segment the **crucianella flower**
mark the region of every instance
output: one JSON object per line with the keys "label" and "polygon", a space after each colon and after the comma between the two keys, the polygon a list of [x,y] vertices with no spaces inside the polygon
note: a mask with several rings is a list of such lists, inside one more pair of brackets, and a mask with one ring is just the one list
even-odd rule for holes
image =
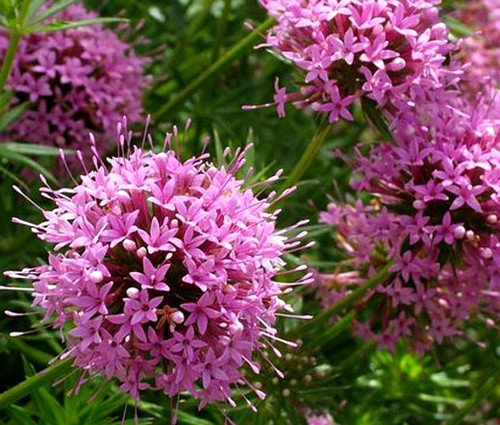
{"label": "crucianella flower", "polygon": [[310,106],[314,109],[328,114],[331,123],[342,117],[349,120],[353,117],[348,108],[355,100],[363,97],[371,99],[379,106],[389,108],[396,106],[400,102],[416,102],[435,96],[435,92],[439,92],[441,97],[447,87],[455,82],[461,71],[445,64],[448,56],[455,46],[448,42],[448,30],[438,15],[438,0],[261,0],[261,4],[278,23],[267,33],[267,43],[263,46],[272,48],[302,71],[305,77],[298,92],[287,94],[277,83],[275,101],[280,116],[284,116],[284,103],[291,102],[300,107]]}
{"label": "crucianella flower", "polygon": [[[100,25],[93,25],[57,32],[48,32],[26,35],[21,40],[10,77],[6,87],[14,92],[12,106],[31,101],[33,106],[5,130],[0,140],[27,142],[67,149],[81,150],[85,158],[92,157],[87,144],[89,132],[95,133],[99,151],[104,152],[114,145],[110,143],[116,136],[116,124],[125,113],[134,123],[141,117],[141,96],[149,80],[142,74],[147,60],[136,56],[132,45],[120,40],[115,32]],[[97,14],[86,11],[81,4],[75,4],[56,14],[52,19],[67,21],[76,21],[95,18]],[[8,34],[0,28],[0,63],[7,52]]]}
{"label": "crucianella flower", "polygon": [[[246,151],[238,150],[229,166],[218,168],[207,161],[207,154],[183,162],[172,149],[154,153],[131,147],[128,130],[122,124],[119,147],[122,156],[110,158],[107,167],[96,154],[93,169],[85,173],[76,187],[53,190],[44,182],[43,194],[55,203],[54,209],[44,212],[45,222],[31,227],[39,238],[53,246],[47,264],[18,272],[7,272],[8,276],[33,280],[34,305],[42,308],[55,327],[70,326],[65,357],[69,357],[90,376],[98,373],[121,382],[121,389],[138,398],[142,391],[153,387],[173,398],[186,391],[201,399],[201,406],[220,400],[235,404],[231,396],[231,387],[238,385],[251,385],[243,373],[246,369],[259,373],[259,360],[270,346],[274,352],[273,341],[288,342],[279,338],[274,324],[280,310],[292,310],[280,297],[293,286],[311,281],[309,274],[294,282],[275,281],[285,263],[280,257],[289,249],[297,249],[300,240],[286,238],[287,229],[277,230],[275,222],[278,213],[266,211],[277,196],[275,191],[261,199],[236,174],[244,164]],[[267,185],[278,178],[274,176],[260,184]],[[164,144],[169,145],[173,137],[169,133]],[[256,390],[258,397],[265,397],[263,392]]]}
{"label": "crucianella flower", "polygon": [[500,0],[474,0],[457,6],[456,17],[476,33],[472,36],[467,37],[462,41],[460,55],[462,61],[468,64],[466,68],[466,84],[473,94],[485,82],[490,81],[497,85],[500,83]]}
{"label": "crucianella flower", "polygon": [[349,293],[351,288],[363,284],[388,262],[393,262],[389,275],[367,296],[376,307],[371,313],[360,312],[356,326],[358,333],[369,339],[375,339],[381,345],[393,350],[398,339],[407,339],[416,350],[423,351],[444,340],[461,334],[460,326],[472,317],[488,318],[497,314],[498,298],[490,296],[500,290],[500,153],[498,146],[500,139],[500,122],[483,115],[484,108],[463,104],[461,109],[440,114],[409,115],[399,118],[393,125],[394,142],[379,144],[363,154],[360,149],[352,160],[347,158],[354,168],[353,188],[371,195],[370,205],[359,200],[353,205],[339,205],[333,202],[319,218],[323,223],[337,226],[339,242],[349,256],[355,259],[357,271],[341,270],[332,274],[319,274],[320,296],[326,307]]}
{"label": "crucianella flower", "polygon": [[307,421],[308,425],[335,425],[335,423],[333,419],[330,415],[326,414],[326,415],[313,414],[307,417]]}

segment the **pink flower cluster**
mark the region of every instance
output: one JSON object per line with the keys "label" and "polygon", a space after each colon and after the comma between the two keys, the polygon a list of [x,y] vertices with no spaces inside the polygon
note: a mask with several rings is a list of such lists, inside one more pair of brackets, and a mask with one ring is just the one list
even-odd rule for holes
{"label": "pink flower cluster", "polygon": [[335,425],[335,423],[330,415],[312,415],[307,417],[307,421],[308,425]]}
{"label": "pink flower cluster", "polygon": [[466,3],[462,6],[458,6],[456,14],[457,18],[470,28],[476,32],[475,36],[468,37],[463,40],[461,52],[462,60],[469,64],[467,68],[466,77],[467,82],[473,91],[479,87],[481,83],[491,81],[495,84],[500,84],[500,0],[474,0]]}
{"label": "pink flower cluster", "polygon": [[287,94],[285,89],[276,85],[275,103],[278,107],[278,114],[283,117],[285,103],[292,102],[299,107],[310,105],[314,109],[328,114],[331,123],[340,118],[353,119],[349,107],[357,98],[366,97],[387,108],[399,102],[415,102],[434,97],[436,90],[440,92],[455,81],[461,71],[445,65],[446,57],[455,47],[448,39],[448,29],[438,16],[439,10],[434,6],[440,1],[430,0],[259,0],[278,24],[268,32],[266,45],[272,48],[303,71],[306,75],[299,92]]}
{"label": "pink flower cluster", "polygon": [[[96,133],[99,150],[103,152],[109,149],[109,142],[116,137],[116,125],[125,113],[133,123],[140,118],[142,93],[147,85],[147,79],[142,72],[147,60],[136,57],[132,47],[118,38],[114,31],[106,29],[98,24],[65,31],[40,33],[24,36],[21,40],[7,88],[15,91],[13,105],[28,101],[33,103],[32,107],[7,129],[0,140],[21,141],[72,149],[81,149],[84,154],[90,154],[87,143],[90,131]],[[85,11],[82,5],[75,4],[54,16],[56,20],[73,21],[95,18],[96,14]],[[5,56],[8,44],[8,35],[0,30],[0,59]]]}
{"label": "pink flower cluster", "polygon": [[[259,373],[259,358],[270,347],[274,350],[273,341],[288,342],[280,339],[274,326],[278,310],[292,310],[280,297],[293,286],[310,281],[308,275],[292,283],[273,281],[285,264],[279,257],[289,248],[297,249],[301,241],[285,237],[286,229],[278,231],[275,225],[276,213],[265,212],[277,194],[260,199],[234,174],[243,167],[246,150],[238,150],[228,167],[218,168],[206,161],[208,154],[182,162],[172,150],[155,153],[138,148],[131,149],[127,131],[123,128],[119,143],[123,156],[108,159],[109,168],[95,155],[95,168],[81,177],[81,182],[73,188],[53,190],[47,185],[42,189],[43,195],[55,202],[55,208],[44,212],[45,221],[38,225],[15,221],[31,226],[40,239],[55,246],[47,264],[18,272],[7,272],[8,277],[34,280],[34,305],[44,308],[45,319],[61,330],[69,325],[68,350],[63,356],[75,358],[75,364],[85,370],[82,381],[99,373],[110,379],[116,376],[121,382],[120,388],[138,399],[142,391],[153,387],[174,398],[186,390],[201,399],[201,405],[224,399],[234,406],[230,387],[248,384],[261,399],[265,395],[251,385],[242,372],[243,367]],[[275,176],[261,183],[265,185],[276,180]],[[169,133],[165,143],[169,144],[173,136]]]}
{"label": "pink flower cluster", "polygon": [[393,350],[398,339],[407,339],[413,347],[421,352],[444,340],[460,334],[460,325],[474,314],[487,319],[496,319],[498,305],[497,296],[500,286],[500,122],[484,117],[484,109],[478,105],[473,108],[462,107],[461,112],[437,113],[431,108],[421,115],[403,115],[394,124],[395,143],[381,143],[364,154],[358,151],[353,161],[355,178],[351,186],[358,191],[367,191],[373,198],[368,206],[358,199],[354,205],[339,206],[333,202],[320,218],[322,222],[337,226],[340,243],[355,260],[357,271],[343,270],[329,275],[319,274],[320,294],[326,307],[344,296],[352,286],[362,284],[387,262],[394,261],[390,275],[368,294],[374,310],[365,323],[361,312],[357,328],[360,334]]}

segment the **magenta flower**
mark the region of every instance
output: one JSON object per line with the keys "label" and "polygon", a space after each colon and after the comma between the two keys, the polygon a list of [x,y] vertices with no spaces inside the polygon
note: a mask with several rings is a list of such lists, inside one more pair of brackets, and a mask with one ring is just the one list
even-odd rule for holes
{"label": "magenta flower", "polygon": [[438,0],[415,1],[411,0],[386,1],[370,0],[259,0],[262,5],[278,23],[268,32],[266,47],[271,47],[303,72],[304,76],[301,91],[287,95],[284,89],[277,86],[274,101],[278,108],[279,117],[284,115],[284,104],[290,102],[299,107],[311,106],[315,110],[328,113],[330,122],[336,121],[341,117],[348,120],[353,119],[348,107],[357,99],[364,97],[372,99],[377,105],[391,110],[394,105],[436,97],[436,92],[447,96],[446,88],[456,83],[461,71],[455,64],[445,65],[448,56],[456,47],[448,41],[448,32],[444,23],[440,21],[437,8]]}
{"label": "magenta flower", "polygon": [[307,421],[308,425],[336,425],[336,423],[333,419],[329,414],[309,414],[311,415],[307,416]]}
{"label": "magenta flower", "polygon": [[474,97],[484,84],[492,83],[497,86],[500,81],[500,0],[473,0],[457,6],[456,17],[475,32],[474,36],[466,37],[463,41],[461,46],[460,57],[463,62],[469,64],[466,68],[465,86],[468,90],[470,95]]}
{"label": "magenta flower", "polygon": [[[24,36],[21,40],[7,88],[14,91],[13,106],[26,101],[34,102],[33,107],[6,129],[0,140],[27,142],[69,149],[81,149],[85,158],[92,158],[88,141],[89,132],[95,133],[99,152],[108,152],[116,135],[116,124],[126,114],[133,123],[141,118],[141,101],[142,93],[148,84],[148,79],[143,74],[147,60],[136,57],[132,46],[119,39],[115,32],[99,24],[58,32],[47,32]],[[97,14],[88,12],[79,4],[74,4],[50,19],[76,21],[95,18]],[[9,36],[0,28],[0,63],[6,54]],[[72,164],[79,164],[75,156]]]}
{"label": "magenta flower", "polygon": [[[70,327],[66,356],[71,357],[90,374],[101,373],[109,379],[116,377],[121,383],[120,388],[137,398],[143,390],[150,388],[161,390],[172,398],[186,391],[201,399],[201,405],[221,400],[232,402],[231,387],[248,381],[244,374],[246,369],[259,372],[259,358],[267,346],[281,340],[274,325],[278,310],[292,308],[279,298],[291,286],[312,281],[309,274],[295,282],[279,283],[273,281],[284,265],[281,255],[289,249],[297,250],[298,238],[287,241],[286,230],[278,231],[275,226],[276,214],[266,211],[277,194],[260,200],[236,175],[244,163],[246,150],[237,152],[229,168],[219,168],[206,161],[207,155],[182,162],[175,151],[154,153],[131,147],[127,128],[122,124],[120,137],[126,139],[128,156],[109,158],[109,170],[100,158],[94,157],[95,168],[81,177],[81,182],[73,188],[54,190],[47,186],[41,190],[56,203],[54,209],[45,212],[45,221],[34,227],[39,238],[55,247],[49,255],[49,264],[17,272],[8,272],[7,276],[33,279],[34,304],[45,309],[47,320],[56,315],[55,327]],[[268,184],[276,180],[274,176],[261,183]]]}
{"label": "magenta flower", "polygon": [[498,314],[498,297],[490,296],[499,290],[500,262],[500,174],[497,169],[500,162],[500,121],[483,114],[489,109],[480,103],[471,106],[459,100],[447,108],[434,110],[435,104],[423,104],[401,115],[393,123],[394,142],[380,143],[364,154],[358,149],[352,161],[356,177],[352,184],[354,189],[367,192],[373,197],[370,206],[364,206],[360,200],[354,206],[333,204],[319,216],[322,222],[337,227],[340,243],[347,255],[355,259],[359,274],[350,275],[344,269],[331,275],[316,274],[320,289],[318,294],[326,308],[348,294],[350,289],[371,278],[384,263],[393,262],[389,276],[366,296],[377,305],[372,316],[354,326],[359,334],[393,350],[398,339],[406,339],[413,348],[421,352],[460,334],[462,324],[476,316]]}

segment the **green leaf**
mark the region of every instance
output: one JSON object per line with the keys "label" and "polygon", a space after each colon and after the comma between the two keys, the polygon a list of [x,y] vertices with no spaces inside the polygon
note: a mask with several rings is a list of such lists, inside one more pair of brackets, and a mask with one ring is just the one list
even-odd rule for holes
{"label": "green leaf", "polygon": [[18,400],[33,393],[36,389],[49,384],[67,375],[70,371],[72,367],[73,359],[68,359],[56,362],[44,370],[26,379],[22,382],[0,394],[0,410],[9,407]]}
{"label": "green leaf", "polygon": [[213,423],[206,420],[197,417],[193,415],[189,414],[185,412],[180,412],[178,413],[179,423],[183,424],[192,425],[210,425]]}
{"label": "green leaf", "polygon": [[5,113],[0,117],[0,132],[2,132],[11,124],[21,117],[31,106],[31,102],[25,102],[16,106]]}
{"label": "green leaf", "polygon": [[31,3],[28,12],[28,22],[32,23],[31,22],[31,19],[39,10],[43,4],[44,4],[45,0],[31,0]]}
{"label": "green leaf", "polygon": [[35,406],[37,412],[39,416],[43,419],[45,423],[52,424],[67,425],[67,422],[65,420],[64,410],[60,403],[44,388],[40,388],[31,394],[31,398]]}
{"label": "green leaf", "polygon": [[[12,10],[12,3],[7,0],[0,0],[0,13],[1,15],[5,15],[9,14]],[[1,17],[4,18],[4,16]]]}
{"label": "green leaf", "polygon": [[451,31],[457,35],[466,36],[470,36],[474,35],[474,31],[458,20],[454,18],[447,15],[446,14],[443,18],[444,21],[451,30]]}
{"label": "green leaf", "polygon": [[0,114],[4,111],[10,102],[14,94],[14,92],[12,91],[6,91],[0,95]]}
{"label": "green leaf", "polygon": [[[29,22],[30,25],[34,25],[41,22],[63,10],[70,6],[72,4],[77,2],[79,0],[65,0],[56,2],[53,6],[38,15],[31,15],[32,17]],[[43,3],[43,1],[38,0],[39,3]]]}
{"label": "green leaf", "polygon": [[87,19],[75,22],[67,21],[56,21],[51,23],[47,25],[33,26],[29,27],[23,29],[23,33],[27,34],[43,32],[51,32],[72,29],[80,27],[93,25],[106,23],[127,22],[127,19],[118,18],[105,17],[101,18]]}
{"label": "green leaf", "polygon": [[226,160],[223,155],[224,149],[222,145],[218,131],[214,130],[214,138],[215,148],[216,158],[216,162],[218,166],[226,166]]}
{"label": "green leaf", "polygon": [[[60,151],[57,147],[39,145],[28,143],[7,142],[2,144],[2,146],[12,152],[26,155],[47,156],[59,156]],[[75,151],[66,149],[64,152],[70,155],[74,154]]]}
{"label": "green leaf", "polygon": [[393,138],[388,126],[380,112],[376,107],[376,103],[372,100],[365,97],[361,99],[362,108],[367,118],[377,129],[383,137],[385,141],[393,141]]}
{"label": "green leaf", "polygon": [[20,154],[16,152],[13,152],[6,148],[2,145],[0,145],[0,156],[9,160],[23,164],[43,175],[57,185],[58,183],[57,179],[44,167],[35,161],[28,157],[24,155]]}
{"label": "green leaf", "polygon": [[37,423],[31,419],[30,415],[26,412],[26,410],[20,407],[14,405],[14,406],[9,407],[6,411],[8,415],[16,424],[31,425],[37,425]]}
{"label": "green leaf", "polygon": [[16,176],[16,175],[1,165],[0,166],[0,173],[2,173],[6,175],[6,176],[14,181],[18,184],[20,185],[27,190],[29,190],[29,188],[27,184]]}

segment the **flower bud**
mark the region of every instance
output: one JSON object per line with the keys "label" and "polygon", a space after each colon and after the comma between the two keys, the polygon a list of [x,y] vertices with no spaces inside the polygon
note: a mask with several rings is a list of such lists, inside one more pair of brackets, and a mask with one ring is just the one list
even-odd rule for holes
{"label": "flower bud", "polygon": [[127,251],[131,252],[135,252],[137,249],[136,243],[133,240],[129,239],[125,239],[122,243],[123,248]]}
{"label": "flower bud", "polygon": [[90,274],[90,278],[93,283],[98,283],[102,281],[103,279],[103,275],[101,271],[97,270],[95,270]]}
{"label": "flower bud", "polygon": [[147,254],[147,249],[144,247],[142,247],[138,249],[136,253],[138,258],[140,259],[144,258]]}
{"label": "flower bud", "polygon": [[464,226],[460,225],[456,227],[453,232],[455,239],[459,239],[457,240],[463,239],[466,234],[466,230]]}

